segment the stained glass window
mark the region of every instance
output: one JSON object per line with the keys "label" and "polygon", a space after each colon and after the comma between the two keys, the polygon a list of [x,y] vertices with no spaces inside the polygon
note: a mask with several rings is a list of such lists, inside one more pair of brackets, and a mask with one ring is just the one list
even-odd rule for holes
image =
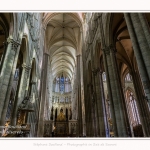
{"label": "stained glass window", "polygon": [[135,97],[134,96],[132,92],[128,90],[127,89],[126,96],[126,102],[127,110],[129,117],[130,122],[132,126],[137,126],[135,125],[140,124],[140,120],[137,106]]}
{"label": "stained glass window", "polygon": [[61,94],[71,92],[72,90],[71,83],[70,79],[66,76],[64,76],[63,74],[60,76],[55,78],[53,82],[53,92],[58,92],[59,93],[60,91]]}
{"label": "stained glass window", "polygon": [[64,79],[63,74],[60,79],[60,92],[63,93],[64,93],[64,88],[65,90],[64,85]]}
{"label": "stained glass window", "polygon": [[125,81],[132,81],[132,76],[128,73],[125,78]]}
{"label": "stained glass window", "polygon": [[103,81],[106,81],[106,73],[104,71],[102,75]]}

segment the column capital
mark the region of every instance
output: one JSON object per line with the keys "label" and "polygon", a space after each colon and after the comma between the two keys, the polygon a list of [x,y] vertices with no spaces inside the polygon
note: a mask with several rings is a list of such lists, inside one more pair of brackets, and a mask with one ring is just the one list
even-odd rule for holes
{"label": "column capital", "polygon": [[50,56],[49,55],[49,53],[45,52],[44,51],[44,55]]}
{"label": "column capital", "polygon": [[20,43],[19,42],[14,40],[13,38],[9,37],[7,39],[7,43],[11,45],[11,50],[12,50],[16,52],[18,47],[19,45],[20,47]]}
{"label": "column capital", "polygon": [[19,42],[14,40],[12,37],[8,37],[7,39],[7,43],[11,43],[16,46],[19,46],[21,44]]}
{"label": "column capital", "polygon": [[32,80],[31,83],[31,84],[35,85],[36,83],[37,82]]}
{"label": "column capital", "polygon": [[100,36],[97,40],[98,43],[101,43],[101,39]]}
{"label": "column capital", "polygon": [[102,48],[102,50],[106,55],[110,55],[110,51],[109,47],[104,47],[106,48]]}
{"label": "column capital", "polygon": [[22,64],[22,68],[26,68],[24,69],[29,70],[31,69],[31,66],[24,64]]}
{"label": "column capital", "polygon": [[94,74],[95,77],[99,71],[100,72],[99,66],[98,68],[95,69],[94,67],[92,70],[93,75]]}
{"label": "column capital", "polygon": [[109,51],[116,53],[117,51],[117,50],[113,44],[111,44],[107,47],[111,50]]}
{"label": "column capital", "polygon": [[80,55],[82,54],[78,54],[78,55],[75,56],[77,57],[82,56]]}
{"label": "column capital", "polygon": [[4,45],[6,48],[7,42],[8,41],[4,41],[3,43],[3,47]]}
{"label": "column capital", "polygon": [[46,27],[43,23],[42,25],[42,29],[44,30],[44,33],[46,31]]}
{"label": "column capital", "polygon": [[100,68],[99,72],[102,76],[103,72]]}

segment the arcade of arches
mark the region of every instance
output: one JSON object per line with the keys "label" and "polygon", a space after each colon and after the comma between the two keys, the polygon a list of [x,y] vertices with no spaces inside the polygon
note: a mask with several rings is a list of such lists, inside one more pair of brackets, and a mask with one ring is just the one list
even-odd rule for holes
{"label": "arcade of arches", "polygon": [[0,13],[0,137],[12,137],[111,137],[150,137],[150,13],[88,13],[55,13],[50,12],[48,13]]}

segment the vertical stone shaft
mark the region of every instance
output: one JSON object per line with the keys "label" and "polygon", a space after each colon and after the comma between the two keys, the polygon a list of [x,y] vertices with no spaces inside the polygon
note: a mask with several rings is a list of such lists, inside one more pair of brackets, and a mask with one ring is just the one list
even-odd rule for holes
{"label": "vertical stone shaft", "polygon": [[105,107],[104,109],[105,106],[103,104],[104,97],[103,96],[103,91],[101,85],[102,84],[104,84],[100,81],[99,74],[100,76],[100,71],[98,67],[96,70],[95,68],[94,79],[95,94],[96,100],[96,105],[98,117],[97,118],[98,122],[97,120],[98,128],[98,133],[100,137],[105,137],[106,135],[105,130],[106,132],[105,127],[105,115],[104,111]]}
{"label": "vertical stone shaft", "polygon": [[[149,49],[147,46],[142,48],[143,44],[141,46],[141,43],[146,43],[142,40],[144,39],[145,41],[145,38],[142,39],[142,36],[144,36],[142,31],[140,31],[134,28],[138,28],[138,26],[139,25],[140,26],[139,22],[138,21],[140,20],[136,20],[137,18],[136,16],[134,19],[135,14],[131,18],[130,14],[126,13],[124,14],[126,22],[129,32],[130,37],[133,45],[133,50],[134,50],[137,62],[139,71],[144,88],[145,93],[149,100],[149,105],[150,103],[150,87],[149,74],[150,68],[149,71],[147,71],[148,67],[150,64],[148,59],[147,58],[150,56],[150,55],[145,51],[149,51]],[[138,41],[138,31],[140,35],[140,37],[139,38],[143,41]],[[146,57],[147,63],[145,60],[144,62],[145,56],[145,55],[149,55],[149,56],[146,56]],[[133,24],[139,24],[137,25],[134,25],[133,27]],[[147,65],[147,67],[145,63],[149,64]],[[144,49],[147,48],[148,48],[148,49]],[[134,23],[133,21],[134,20]],[[145,54],[142,54],[143,53]]]}
{"label": "vertical stone shaft", "polygon": [[[115,84],[114,84],[116,88],[116,94],[118,101],[120,112],[119,111],[121,120],[122,128],[119,124],[119,128],[121,128],[121,133],[120,134],[121,136],[125,136],[129,135],[127,133],[127,127],[129,127],[128,120],[127,116],[126,109],[124,101],[125,101],[124,98],[121,84],[121,80],[120,78],[118,66],[116,58],[116,52],[115,48],[111,45],[109,46],[111,59],[113,72],[114,76],[114,80]],[[113,86],[112,87],[113,89]]]}
{"label": "vertical stone shaft", "polygon": [[138,13],[138,15],[140,20],[141,26],[142,24],[143,31],[145,35],[145,37],[149,47],[150,49],[150,28],[146,19],[146,15],[145,17],[144,13]]}
{"label": "vertical stone shaft", "polygon": [[86,105],[86,115],[87,121],[86,119],[87,129],[86,127],[87,131],[87,136],[90,137],[90,130],[91,132],[90,125],[90,113],[91,109],[88,107],[90,106],[89,101],[89,88],[87,88],[87,97],[86,98],[87,102],[85,103]]}
{"label": "vertical stone shaft", "polygon": [[150,134],[148,125],[147,121],[149,121],[149,111],[147,109],[149,108],[145,108],[147,107],[143,105],[146,105],[144,101],[145,101],[142,90],[141,86],[143,85],[140,85],[139,80],[137,73],[137,70],[136,72],[134,71],[130,74],[132,74],[132,76],[134,87],[136,94],[137,99],[136,100],[137,105],[140,119],[142,125],[143,131],[145,137],[149,137],[149,133]]}
{"label": "vertical stone shaft", "polygon": [[131,135],[130,125],[127,112],[125,100],[124,93],[121,81],[121,79],[120,75],[117,61],[116,54],[117,50],[116,52],[115,48],[111,47],[112,49],[112,55],[113,59],[112,57],[114,64],[114,65],[116,72],[116,76],[118,80],[116,80],[117,82],[118,88],[118,92],[120,93],[118,93],[121,99],[122,112],[123,114],[122,113],[125,123],[126,128],[125,126],[126,129],[126,132],[128,136],[132,136]]}
{"label": "vertical stone shaft", "polygon": [[111,118],[108,119],[112,119],[113,127],[114,136],[117,137],[118,135],[118,133],[116,121],[116,117],[114,107],[112,91],[110,83],[110,77],[108,69],[108,64],[106,59],[107,57],[106,53],[104,52],[104,48],[103,51],[103,58],[104,66],[106,74],[106,80],[108,91],[109,98],[110,104],[110,106]]}
{"label": "vertical stone shaft", "polygon": [[39,137],[43,137],[44,129],[44,108],[46,100],[47,95],[46,97],[47,92],[46,94],[47,82],[47,75],[48,59],[49,55],[46,53],[44,53],[43,59],[42,72],[41,80],[42,78],[41,83],[41,88],[40,103],[39,118],[38,123],[38,127],[37,136]]}
{"label": "vertical stone shaft", "polygon": [[[89,118],[88,105],[88,92],[87,93],[87,95],[85,95],[85,105],[86,109],[85,107],[86,119],[86,127],[87,125],[86,130],[86,136],[89,137]],[[89,91],[88,90],[88,86],[86,84],[86,91]]]}
{"label": "vertical stone shaft", "polygon": [[145,121],[147,133],[146,133],[148,138],[149,136],[150,138],[150,125],[149,127],[150,121],[150,112],[149,105],[148,101],[146,97],[143,98],[144,92],[143,88],[141,87],[143,87],[141,81],[139,73],[139,71],[137,71],[136,75],[135,73],[137,81],[137,83],[139,88],[140,94],[141,92],[141,96],[140,103],[141,103],[139,107],[142,106],[143,112],[143,117],[144,119],[143,120]]}
{"label": "vertical stone shaft", "polygon": [[1,72],[0,85],[0,92],[1,90],[0,99],[0,125],[4,125],[5,123],[5,119],[10,96],[12,85],[12,84],[14,77],[16,67],[19,53],[19,47],[20,49],[19,43],[16,42],[12,39],[8,39],[8,44],[6,54],[4,60],[4,61]]}
{"label": "vertical stone shaft", "polygon": [[[92,137],[93,137],[94,129],[93,130],[94,123],[92,115],[92,110],[91,106],[92,108],[91,103],[91,94],[90,96],[91,93],[89,89],[89,97],[88,104],[89,118],[89,136]],[[89,86],[89,88],[90,88],[90,87]]]}
{"label": "vertical stone shaft", "polygon": [[[142,56],[143,56],[144,64],[145,62],[146,69],[148,73],[149,79],[150,77],[150,49],[149,45],[147,41],[147,39],[144,33],[147,32],[144,30],[146,29],[142,27],[143,22],[141,25],[140,21],[141,21],[138,14],[136,13],[131,13],[130,15],[133,23],[134,29],[137,39],[137,41],[138,41]],[[146,35],[150,33],[148,31]],[[145,20],[141,20],[144,22],[145,22]],[[142,16],[141,14],[140,16]]]}
{"label": "vertical stone shaft", "polygon": [[99,131],[99,122],[98,113],[98,109],[100,109],[98,106],[98,100],[96,88],[97,88],[95,81],[95,77],[97,73],[96,74],[95,70],[91,71],[93,72],[93,92],[94,90],[93,94],[93,98],[95,102],[94,103],[94,109],[93,107],[94,111],[95,123],[95,137],[99,137],[100,136]]}
{"label": "vertical stone shaft", "polygon": [[115,113],[116,121],[118,136],[121,137],[126,137],[127,135],[127,131],[125,125],[125,120],[123,112],[122,102],[122,98],[119,91],[119,86],[117,82],[118,82],[117,73],[118,73],[116,69],[116,67],[114,61],[112,57],[114,57],[114,54],[113,56],[110,48],[110,47],[108,47],[105,49],[105,53],[107,53],[106,58],[110,80],[111,89],[113,101]]}
{"label": "vertical stone shaft", "polygon": [[90,93],[89,99],[89,103],[90,105],[89,106],[90,108],[88,109],[91,109],[90,114],[91,121],[90,119],[92,129],[91,130],[92,132],[91,133],[92,135],[90,136],[95,137],[96,135],[96,125],[95,110],[95,101],[93,97],[93,86],[91,83],[89,86],[89,95]]}
{"label": "vertical stone shaft", "polygon": [[81,75],[80,71],[81,71],[80,67],[81,55],[77,55],[77,83],[78,81],[77,88],[77,93],[78,97],[77,95],[78,101],[78,133],[79,137],[82,137],[83,135],[83,127],[82,123],[83,125],[82,120],[82,109],[81,94]]}
{"label": "vertical stone shaft", "polygon": [[104,67],[106,74],[106,79],[108,80],[106,80],[108,91],[109,98],[110,102],[110,106],[111,118],[108,118],[112,120],[113,128],[114,136],[117,137],[118,135],[116,120],[116,117],[114,107],[113,98],[111,86],[110,82],[111,78],[109,72],[107,58],[107,54],[105,50],[106,46],[105,42],[103,24],[102,19],[102,15],[99,19],[100,28],[100,32],[101,32],[100,36],[102,40],[101,47],[103,51],[103,59]]}

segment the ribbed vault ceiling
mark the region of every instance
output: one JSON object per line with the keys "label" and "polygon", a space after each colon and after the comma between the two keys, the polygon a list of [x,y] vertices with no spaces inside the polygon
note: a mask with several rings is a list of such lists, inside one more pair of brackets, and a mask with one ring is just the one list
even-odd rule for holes
{"label": "ribbed vault ceiling", "polygon": [[73,76],[76,60],[76,54],[78,47],[80,32],[80,28],[77,22],[76,21],[70,14],[66,13],[60,13],[52,17],[52,18],[47,25],[46,32],[47,43],[50,56],[51,65],[52,69],[52,73],[54,77],[61,75],[62,73],[66,75],[71,79]]}

